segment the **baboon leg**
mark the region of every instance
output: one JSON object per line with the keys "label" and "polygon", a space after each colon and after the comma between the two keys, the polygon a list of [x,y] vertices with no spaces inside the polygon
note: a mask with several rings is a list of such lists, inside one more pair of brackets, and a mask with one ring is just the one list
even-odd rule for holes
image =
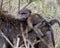
{"label": "baboon leg", "polygon": [[49,46],[52,46],[50,47],[55,48],[55,44],[54,37],[53,33],[51,31],[47,31],[46,34],[47,35],[49,39],[48,42]]}
{"label": "baboon leg", "polygon": [[55,25],[53,24],[58,23],[60,27],[60,22],[58,20],[54,19],[50,21],[49,22],[50,25]]}

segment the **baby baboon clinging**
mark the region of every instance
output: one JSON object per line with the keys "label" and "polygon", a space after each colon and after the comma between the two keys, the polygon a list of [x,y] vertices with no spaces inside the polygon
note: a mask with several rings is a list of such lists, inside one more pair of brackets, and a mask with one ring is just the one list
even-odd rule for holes
{"label": "baby baboon clinging", "polygon": [[[32,26],[34,27],[34,26],[36,26],[37,24],[42,23],[38,26],[38,29],[40,29],[41,31],[40,33],[42,32],[44,34],[43,37],[47,37],[48,36],[49,39],[47,39],[47,40],[50,40],[55,48],[55,41],[54,41],[54,35],[53,35],[53,32],[52,30],[51,27],[53,24],[58,23],[60,27],[60,24],[58,20],[55,19],[50,21],[50,22],[47,21],[41,16],[39,14],[31,14],[31,11],[29,9],[23,9],[21,10],[19,15],[22,17],[22,20],[23,18],[27,19],[27,23],[30,28],[32,28]],[[29,32],[35,32],[33,30]],[[40,48],[45,48],[40,46]],[[26,15],[29,14],[29,16]],[[46,42],[49,43],[49,42]],[[29,18],[31,18],[29,19]],[[39,43],[41,45],[41,44]],[[25,13],[26,12],[26,13]],[[23,16],[23,17],[22,17]],[[46,40],[46,39],[45,39]],[[43,45],[42,45],[43,46]],[[45,47],[46,48],[46,47]]]}
{"label": "baby baboon clinging", "polygon": [[[43,36],[42,36],[44,38],[44,40],[48,40],[46,41],[47,43],[52,42],[53,46],[55,47],[54,35],[53,35],[53,31],[52,32],[51,25],[44,18],[42,18],[42,16],[39,15],[39,14],[34,14],[28,17],[28,24],[31,29],[31,26],[33,26],[33,27],[36,26],[37,24],[41,24],[39,26],[36,27],[41,30],[42,33],[43,33]],[[46,47],[46,45],[44,45],[44,43],[39,43],[39,46],[37,46],[38,48],[48,48],[48,47]],[[40,35],[39,31],[37,35]],[[29,20],[29,18],[32,18]],[[48,38],[45,38],[48,37]],[[49,40],[51,40],[49,41]],[[29,24],[30,24],[30,25]],[[48,42],[47,41],[48,41]],[[44,45],[44,46],[43,46]]]}
{"label": "baby baboon clinging", "polygon": [[[30,14],[28,17],[26,15],[24,15],[24,18],[27,18],[28,24],[29,27],[35,26],[36,24],[41,23],[41,25],[39,25],[39,27],[38,27],[41,31],[46,36],[47,33],[49,35],[50,38],[49,38],[51,40],[51,42],[53,42],[53,45],[55,48],[54,35],[53,35],[52,29],[51,29],[51,25],[50,24],[51,24],[51,21],[50,22],[48,22],[44,18],[42,18],[42,16],[39,15],[39,14],[33,14],[33,15]],[[55,23],[54,20],[53,21],[54,23],[52,23],[53,25]],[[31,21],[29,24],[29,20]],[[22,15],[23,12],[20,15]],[[29,19],[30,17],[31,19]],[[31,26],[32,23],[32,26]],[[31,13],[31,12],[30,12]],[[31,31],[32,32],[32,31]],[[46,40],[46,39],[45,39]],[[48,40],[48,39],[47,39]],[[41,46],[40,47],[41,47]],[[43,47],[42,47],[43,48]],[[46,47],[45,48],[46,48]]]}

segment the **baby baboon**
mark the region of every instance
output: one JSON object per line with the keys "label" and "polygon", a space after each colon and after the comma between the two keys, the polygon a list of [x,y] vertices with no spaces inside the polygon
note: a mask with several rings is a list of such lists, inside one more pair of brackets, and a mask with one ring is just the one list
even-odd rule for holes
{"label": "baby baboon", "polygon": [[[29,27],[32,28],[32,25],[33,27],[40,23],[40,25],[38,26],[38,29],[40,29],[41,31],[40,33],[42,32],[44,34],[43,37],[47,37],[48,36],[49,39],[47,39],[47,40],[50,40],[55,48],[55,41],[54,41],[54,35],[53,35],[53,32],[51,27],[53,24],[58,23],[60,25],[60,22],[58,20],[55,19],[50,21],[49,22],[44,19],[42,16],[39,15],[40,15],[35,13],[35,14],[31,14],[31,10],[25,8],[25,9],[22,10],[18,12],[20,16],[23,16],[21,19],[25,18],[25,19],[27,19],[27,23]],[[30,30],[30,32],[35,32],[33,30],[32,31]],[[46,42],[49,43],[49,42]],[[28,11],[30,11],[28,12]],[[28,14],[30,14],[28,15]],[[44,48],[42,47],[42,48]],[[30,19],[29,19],[30,18]],[[39,33],[38,33],[39,34]],[[46,40],[46,39],[45,39]],[[40,46],[41,47],[41,46]]]}
{"label": "baby baboon", "polygon": [[[26,9],[22,9],[24,10],[20,10],[18,13],[23,21],[24,19],[28,20],[28,21],[29,22],[29,20],[27,19],[29,19],[30,16],[31,18],[31,20],[30,20],[33,26],[37,25],[37,24],[41,23],[38,27],[44,35],[45,36],[47,37],[46,34],[49,35],[50,38],[48,38],[52,40],[54,48],[55,46],[55,44],[53,32],[51,28],[51,24],[52,26],[55,22],[55,20],[51,20],[50,22],[47,22],[43,17],[38,14],[33,14],[32,16],[31,11],[32,10]],[[30,27],[31,27],[30,23],[28,24],[29,26]],[[56,22],[58,21],[57,19]],[[59,24],[60,26],[60,23],[58,23]],[[32,30],[31,32],[33,32]],[[45,38],[45,40],[46,40],[46,39]],[[48,39],[47,39],[47,40],[48,40]]]}
{"label": "baby baboon", "polygon": [[[42,16],[39,15],[39,14],[34,14],[28,17],[28,24],[30,28],[32,28],[32,26],[34,27],[34,26],[37,26],[37,24],[41,24],[38,26],[38,29],[40,29],[41,31],[40,33],[42,32],[44,35],[43,37],[47,37],[48,34],[49,39],[47,39],[49,42],[51,41],[53,43],[53,46],[55,47],[55,40],[54,40],[54,35],[51,26],[54,25],[55,23],[58,23],[60,27],[60,22],[58,20],[55,19],[48,22],[48,21],[45,20]],[[41,47],[41,42],[40,45],[39,44],[40,48],[44,48],[44,47]],[[44,40],[46,40],[45,38]],[[46,46],[45,48],[47,48]],[[42,46],[43,46],[43,43]],[[30,18],[30,19],[29,18]],[[39,34],[39,33],[38,33]],[[50,40],[50,41],[49,41]],[[47,42],[48,43],[48,42]]]}

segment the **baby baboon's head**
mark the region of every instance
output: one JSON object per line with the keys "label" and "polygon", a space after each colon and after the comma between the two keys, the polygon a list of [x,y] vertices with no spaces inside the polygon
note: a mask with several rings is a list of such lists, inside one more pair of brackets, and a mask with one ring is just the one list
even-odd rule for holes
{"label": "baby baboon's head", "polygon": [[27,17],[31,15],[31,10],[26,8],[22,8],[24,9],[19,10],[18,15],[19,15],[21,20],[25,20]]}

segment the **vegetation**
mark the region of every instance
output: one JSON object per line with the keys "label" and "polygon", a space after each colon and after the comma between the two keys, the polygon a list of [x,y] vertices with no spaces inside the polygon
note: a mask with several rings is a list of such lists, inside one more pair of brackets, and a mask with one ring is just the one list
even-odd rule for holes
{"label": "vegetation", "polygon": [[[56,19],[55,18],[59,20],[60,22],[59,18],[60,20],[60,0],[2,0],[0,3],[0,7],[1,5],[0,10],[2,9],[7,11],[12,14],[16,15],[18,11],[19,10],[25,7],[26,7],[32,10],[33,14],[34,13],[42,14],[40,15],[48,21],[52,19]],[[56,44],[56,48],[60,48],[60,29],[58,25],[56,23],[52,28],[54,32],[54,35]]]}

